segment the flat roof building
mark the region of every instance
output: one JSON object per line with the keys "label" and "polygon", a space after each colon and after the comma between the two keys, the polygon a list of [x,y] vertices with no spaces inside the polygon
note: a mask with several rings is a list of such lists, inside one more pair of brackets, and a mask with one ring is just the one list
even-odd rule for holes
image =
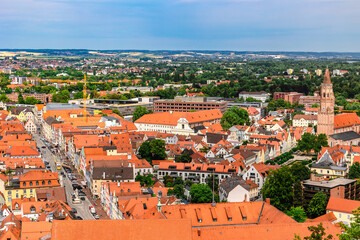
{"label": "flat roof building", "polygon": [[154,101],[154,112],[158,112],[175,111],[183,112],[207,110],[218,109],[223,113],[227,110],[227,101],[219,100],[206,97],[192,97],[180,96],[176,96],[175,99],[165,99]]}

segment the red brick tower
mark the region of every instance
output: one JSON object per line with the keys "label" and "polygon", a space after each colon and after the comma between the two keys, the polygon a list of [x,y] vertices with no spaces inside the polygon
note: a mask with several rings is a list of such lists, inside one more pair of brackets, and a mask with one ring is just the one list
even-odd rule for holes
{"label": "red brick tower", "polygon": [[317,129],[317,133],[319,134],[323,133],[327,135],[327,136],[333,134],[334,132],[334,108],[335,100],[333,92],[333,89],[330,77],[330,74],[328,69],[326,69],[323,83],[321,84],[320,97],[320,109],[318,113]]}

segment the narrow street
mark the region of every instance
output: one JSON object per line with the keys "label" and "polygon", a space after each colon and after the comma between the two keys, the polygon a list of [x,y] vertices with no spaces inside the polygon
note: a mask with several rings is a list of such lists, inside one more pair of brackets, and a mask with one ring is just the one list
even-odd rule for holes
{"label": "narrow street", "polygon": [[[74,193],[71,181],[68,178],[66,173],[63,169],[59,170],[56,169],[56,165],[54,161],[54,156],[48,146],[41,139],[40,135],[38,134],[33,134],[33,137],[37,144],[41,152],[41,157],[43,161],[45,161],[49,162],[52,171],[54,172],[58,172],[59,174],[59,178],[61,183],[65,188],[67,202],[70,207],[77,210],[77,211],[76,215],[79,216],[84,219],[94,219],[93,215],[90,213],[89,209],[89,205],[91,205],[90,201],[89,201],[88,197],[85,197],[85,201],[81,201],[83,202],[79,204],[73,204],[72,201],[72,194]],[[64,172],[66,176],[64,176],[59,173]],[[82,179],[78,179],[78,181],[82,181]]]}

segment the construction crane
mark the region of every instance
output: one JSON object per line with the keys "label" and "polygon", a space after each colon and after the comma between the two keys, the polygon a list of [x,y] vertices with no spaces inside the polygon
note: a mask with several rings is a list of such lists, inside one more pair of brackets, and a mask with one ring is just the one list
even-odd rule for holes
{"label": "construction crane", "polygon": [[87,97],[86,84],[86,72],[84,75],[84,79],[83,94],[83,113],[85,122],[87,122],[87,118],[86,113],[87,115],[86,108]]}

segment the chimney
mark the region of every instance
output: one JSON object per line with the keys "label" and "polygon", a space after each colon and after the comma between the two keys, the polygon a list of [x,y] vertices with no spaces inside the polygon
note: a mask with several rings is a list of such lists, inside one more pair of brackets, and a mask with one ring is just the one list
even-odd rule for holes
{"label": "chimney", "polygon": [[270,198],[266,198],[265,202],[269,204],[270,204],[270,200],[271,202]]}
{"label": "chimney", "polygon": [[119,183],[118,181],[117,186],[120,187],[120,182]]}

